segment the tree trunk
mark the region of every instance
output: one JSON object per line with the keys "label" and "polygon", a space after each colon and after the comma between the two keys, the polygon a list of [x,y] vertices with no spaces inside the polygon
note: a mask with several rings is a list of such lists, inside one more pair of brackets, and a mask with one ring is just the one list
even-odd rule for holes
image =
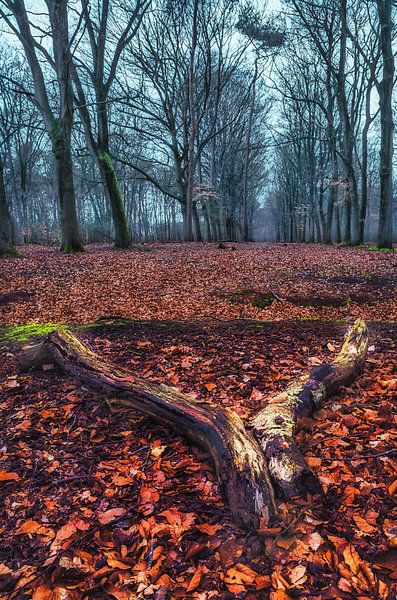
{"label": "tree trunk", "polygon": [[66,253],[79,252],[84,250],[80,236],[76,205],[71,147],[70,133],[64,130],[64,124],[58,119],[54,125],[54,131],[52,139],[52,144],[55,161],[55,176],[58,199],[61,230],[61,250]]}
{"label": "tree trunk", "polygon": [[90,386],[109,394],[127,409],[137,410],[174,429],[178,434],[182,434],[203,447],[209,452],[214,462],[221,488],[229,503],[236,524],[246,529],[257,527],[262,519],[269,524],[273,523],[276,517],[277,511],[267,466],[262,452],[252,433],[246,430],[240,418],[234,411],[217,407],[204,402],[197,402],[167,386],[147,381],[126,370],[100,360],[100,358],[72,334],[65,331],[50,333],[43,342],[25,351],[20,358],[21,366],[24,370],[50,362],[54,362],[69,375]]}
{"label": "tree trunk", "polygon": [[131,236],[126,215],[121,191],[111,157],[107,152],[98,153],[98,161],[110,204],[115,233],[115,246],[121,248],[129,248],[131,245]]}
{"label": "tree trunk", "polygon": [[361,167],[362,174],[361,181],[361,197],[360,216],[359,233],[358,244],[361,245],[364,243],[365,225],[367,215],[368,197],[368,129],[367,124],[364,127],[362,134]]}
{"label": "tree trunk", "polygon": [[0,257],[5,256],[11,256],[16,254],[16,251],[14,247],[13,232],[11,217],[7,201],[4,180],[3,162],[0,156]]}
{"label": "tree trunk", "polygon": [[194,223],[195,235],[195,239],[198,243],[203,241],[202,236],[200,223],[200,219],[197,207],[196,201],[193,205],[193,215]]}
{"label": "tree trunk", "polygon": [[249,240],[249,183],[250,163],[252,130],[256,96],[256,84],[258,76],[258,64],[259,56],[257,55],[254,62],[254,73],[252,81],[252,94],[249,112],[246,138],[245,161],[244,168],[243,191],[243,241],[248,242]]}
{"label": "tree trunk", "polygon": [[393,248],[393,132],[394,128],[392,99],[394,83],[394,57],[392,45],[392,31],[393,27],[392,14],[392,8],[393,0],[377,0],[380,29],[380,40],[383,63],[383,78],[378,89],[380,97],[381,139],[380,162],[380,202],[377,244],[379,248]]}
{"label": "tree trunk", "polygon": [[341,27],[340,41],[339,62],[337,77],[338,87],[338,103],[342,129],[343,162],[345,173],[345,228],[344,241],[348,244],[357,244],[359,232],[359,213],[357,179],[354,167],[354,129],[352,121],[352,116],[349,110],[348,99],[346,91],[347,36],[347,0],[340,0],[339,4]]}
{"label": "tree trunk", "polygon": [[299,418],[309,416],[312,412],[321,408],[328,397],[336,393],[342,386],[351,384],[362,371],[368,346],[368,333],[365,322],[358,320],[349,331],[341,350],[333,362],[321,365],[312,370],[310,374],[293,383],[283,392],[270,399],[265,407],[251,421],[256,436],[264,452],[275,487],[276,491],[286,498],[298,495],[304,491],[320,491],[321,487],[316,477],[305,461],[294,441],[293,436],[295,425]]}
{"label": "tree trunk", "polygon": [[187,189],[186,218],[184,236],[185,241],[189,242],[193,240],[193,211],[194,179],[196,167],[195,144],[196,144],[197,128],[196,100],[195,96],[196,92],[195,73],[195,63],[198,33],[197,29],[198,23],[199,0],[194,0],[192,20],[192,35],[189,64],[189,80],[188,84],[189,102],[190,128],[189,134],[188,149]]}
{"label": "tree trunk", "polygon": [[368,135],[369,129],[375,117],[371,115],[371,94],[374,82],[374,78],[372,75],[368,82],[366,91],[365,112],[365,121],[361,138],[362,142],[361,147],[361,197],[360,214],[359,235],[358,244],[364,244],[365,228],[365,224],[367,215],[368,199]]}
{"label": "tree trunk", "polygon": [[205,202],[203,202],[202,206],[202,210],[204,218],[205,226],[205,231],[206,241],[210,241],[212,240],[211,229],[210,218],[209,220],[208,210]]}

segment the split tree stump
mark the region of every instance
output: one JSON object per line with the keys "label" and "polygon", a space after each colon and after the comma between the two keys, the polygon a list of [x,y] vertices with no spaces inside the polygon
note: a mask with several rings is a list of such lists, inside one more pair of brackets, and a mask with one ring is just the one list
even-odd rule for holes
{"label": "split tree stump", "polygon": [[348,333],[340,353],[333,362],[316,367],[311,373],[292,384],[283,392],[270,399],[265,407],[250,421],[248,430],[235,411],[195,400],[165,385],[148,381],[124,369],[103,361],[73,334],[62,330],[51,333],[41,342],[24,351],[19,359],[22,370],[53,362],[67,374],[90,386],[112,396],[125,408],[139,411],[172,428],[207,450],[213,459],[218,479],[237,525],[248,530],[258,527],[261,519],[263,524],[272,525],[277,517],[274,489],[280,494],[288,498],[306,491],[321,491],[321,487],[315,475],[305,462],[293,439],[294,427],[300,417],[307,416],[322,406],[326,399],[345,385],[349,385],[362,372],[368,345],[368,331],[363,321],[357,321]]}

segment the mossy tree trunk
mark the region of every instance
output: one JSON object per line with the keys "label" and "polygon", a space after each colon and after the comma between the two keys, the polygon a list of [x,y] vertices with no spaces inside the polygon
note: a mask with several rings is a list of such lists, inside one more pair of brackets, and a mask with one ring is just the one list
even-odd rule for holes
{"label": "mossy tree trunk", "polygon": [[128,248],[131,244],[131,236],[125,211],[121,190],[111,157],[107,152],[98,152],[98,162],[111,208],[115,234],[115,247]]}
{"label": "mossy tree trunk", "polygon": [[[11,26],[22,46],[31,72],[34,89],[34,102],[41,113],[46,130],[50,138],[55,160],[55,177],[59,206],[61,230],[61,249],[66,252],[72,252],[84,250],[80,237],[74,187],[72,153],[71,148],[71,136],[73,121],[73,96],[70,72],[70,66],[72,58],[68,22],[68,4],[67,0],[46,1],[50,25],[50,30],[54,60],[53,64],[56,74],[57,84],[55,89],[51,82],[49,92],[37,51],[38,44],[32,32],[30,18],[24,0],[16,0],[5,3],[15,19],[16,26]],[[51,97],[56,88],[56,100]],[[53,106],[58,106],[58,111],[54,111]],[[8,19],[3,12],[3,18]]]}
{"label": "mossy tree trunk", "polygon": [[379,25],[379,45],[382,56],[382,79],[378,86],[381,128],[380,143],[380,191],[379,220],[377,242],[378,248],[393,248],[393,156],[394,148],[393,135],[394,129],[393,106],[394,77],[395,71],[393,41],[394,18],[393,7],[393,0],[377,0],[377,6]]}

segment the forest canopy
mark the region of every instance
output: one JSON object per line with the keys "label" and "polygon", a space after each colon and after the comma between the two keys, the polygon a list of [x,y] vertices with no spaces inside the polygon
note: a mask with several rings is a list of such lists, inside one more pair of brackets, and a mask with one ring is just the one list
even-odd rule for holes
{"label": "forest canopy", "polygon": [[0,252],[10,254],[17,243],[60,243],[65,252],[82,250],[86,243],[110,241],[123,249],[138,241],[193,241],[258,240],[362,244],[370,241],[389,249],[393,242],[393,177],[395,10],[392,0],[285,0],[281,1],[211,0],[100,0],[0,0],[1,40],[0,83]]}

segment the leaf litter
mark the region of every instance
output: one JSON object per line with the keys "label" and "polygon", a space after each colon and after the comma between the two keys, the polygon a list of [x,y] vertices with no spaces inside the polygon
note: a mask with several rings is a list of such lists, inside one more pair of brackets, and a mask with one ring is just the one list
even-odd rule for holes
{"label": "leaf litter", "polygon": [[[52,364],[36,373],[20,374],[15,360],[20,348],[11,343],[1,348],[0,373],[0,489],[2,518],[0,528],[0,597],[25,599],[134,598],[238,598],[303,599],[394,598],[397,580],[397,538],[396,515],[397,474],[396,393],[396,324],[369,323],[372,344],[363,377],[332,400],[320,411],[298,423],[297,442],[322,483],[325,496],[309,496],[279,503],[280,525],[270,528],[264,526],[248,535],[236,528],[221,496],[209,456],[161,426],[134,412],[129,420],[112,406],[111,397],[105,400],[59,372]],[[87,322],[107,314],[139,319],[120,327],[106,321],[79,333],[101,356],[153,380],[169,384],[197,398],[232,407],[245,421],[266,402],[266,398],[284,388],[290,381],[330,357],[338,350],[346,324],[311,320],[311,316],[395,320],[395,301],[385,298],[378,302],[313,309],[277,300],[264,309],[223,299],[225,295],[246,285],[287,298],[293,284],[305,295],[315,284],[324,291],[324,278],[355,277],[365,268],[375,270],[378,278],[394,274],[382,253],[345,249],[319,249],[319,256],[309,247],[258,245],[250,252],[241,244],[236,252],[221,253],[208,244],[201,250],[192,243],[184,271],[182,245],[154,246],[150,253],[121,253],[99,246],[82,257],[61,257],[50,249],[28,249],[16,267],[6,267],[7,290],[34,288],[35,294],[4,312],[7,324],[41,321]],[[164,295],[142,290],[149,283],[164,287]],[[97,269],[103,290],[98,298],[93,272]],[[295,260],[294,274],[285,278],[286,263]],[[197,320],[200,315],[232,321]],[[282,320],[273,323],[241,318]],[[319,273],[319,281],[313,285],[313,273]],[[310,319],[297,323],[286,318]],[[186,322],[165,321],[182,317]],[[66,289],[70,295],[67,302],[63,298]],[[156,263],[156,276],[149,265]]]}

